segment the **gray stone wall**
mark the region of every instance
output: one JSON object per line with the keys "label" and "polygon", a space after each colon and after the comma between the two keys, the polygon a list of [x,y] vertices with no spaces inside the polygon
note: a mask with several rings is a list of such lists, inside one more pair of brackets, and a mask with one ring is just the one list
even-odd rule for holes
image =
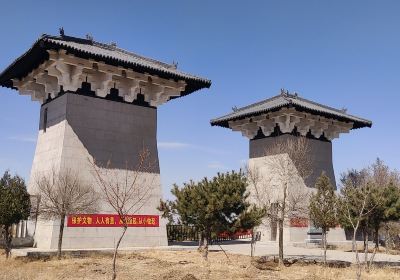
{"label": "gray stone wall", "polygon": [[[112,168],[123,169],[134,169],[137,165],[137,157],[140,150],[144,148],[149,149],[150,153],[151,171],[159,174],[159,167],[156,134],[157,128],[157,110],[154,108],[140,106],[70,93],[67,93],[62,96],[42,106],[41,110],[40,125],[40,131],[44,132],[44,113],[47,109],[47,129],[58,124],[64,120],[67,120],[69,125],[72,129],[91,156],[95,159],[98,164],[104,166],[110,161]],[[63,153],[74,152],[74,146],[64,147]]]}
{"label": "gray stone wall", "polygon": [[[60,170],[67,168],[78,172],[82,179],[100,189],[94,176],[89,161],[94,159],[99,167],[106,167],[108,161],[112,162],[109,168],[116,179],[124,174],[126,169],[133,173],[138,162],[138,154],[144,147],[149,149],[152,169],[145,173],[141,172],[139,180],[150,182],[151,188],[150,197],[142,208],[136,214],[161,215],[157,208],[162,197],[162,191],[160,181],[156,133],[157,125],[157,112],[155,108],[145,107],[70,93],[65,94],[42,106],[41,111],[38,139],[28,189],[31,194],[35,194],[35,177],[42,175],[49,174],[52,169]],[[114,246],[121,229],[117,227],[111,228],[67,228],[64,232],[63,248],[109,248]],[[129,228],[121,245],[123,247],[148,246],[158,246],[167,244],[165,221],[160,218],[160,228]],[[45,249],[56,248],[58,235],[59,221],[55,220],[39,220],[36,226],[27,227],[35,229],[35,246]],[[99,207],[99,213],[116,213],[105,201],[101,201]],[[44,115],[47,110],[47,122],[45,130]]]}
{"label": "gray stone wall", "polygon": [[[306,186],[310,187],[314,187],[315,183],[317,179],[321,174],[324,171],[330,179],[332,184],[336,188],[336,184],[333,166],[332,161],[332,143],[327,141],[323,141],[314,139],[306,138],[309,145],[310,151],[310,156],[312,163],[312,173],[305,181]],[[268,148],[273,146],[277,141],[287,141],[287,139],[294,139],[297,137],[289,134],[284,134],[279,136],[273,137],[268,137],[260,139],[250,140],[249,146],[249,155],[250,159],[255,158],[272,155],[268,153]]]}

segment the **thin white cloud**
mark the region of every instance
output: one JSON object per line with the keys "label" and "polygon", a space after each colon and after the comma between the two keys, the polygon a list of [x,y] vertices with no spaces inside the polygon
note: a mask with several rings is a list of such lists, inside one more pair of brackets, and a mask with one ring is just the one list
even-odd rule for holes
{"label": "thin white cloud", "polygon": [[224,154],[229,154],[229,153],[223,150],[219,150],[211,147],[205,146],[196,145],[182,142],[166,142],[162,141],[157,143],[158,148],[168,150],[189,149],[196,150],[208,153],[215,154],[223,155]]}
{"label": "thin white cloud", "polygon": [[191,145],[186,143],[178,142],[158,142],[157,144],[158,148],[163,149],[182,149],[186,148],[191,147]]}
{"label": "thin white cloud", "polygon": [[211,169],[215,169],[224,170],[229,169],[226,166],[219,162],[212,162],[208,164],[207,167]]}
{"label": "thin white cloud", "polygon": [[12,136],[7,138],[8,140],[12,140],[21,142],[25,142],[36,143],[37,140],[36,137],[28,136]]}

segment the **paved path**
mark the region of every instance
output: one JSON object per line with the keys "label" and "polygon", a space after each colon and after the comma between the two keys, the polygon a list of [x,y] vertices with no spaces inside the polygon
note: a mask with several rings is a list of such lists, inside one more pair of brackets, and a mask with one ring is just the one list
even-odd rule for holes
{"label": "paved path", "polygon": [[[285,257],[292,257],[322,260],[323,251],[318,248],[308,248],[296,247],[292,245],[285,245],[284,251]],[[250,255],[250,244],[247,242],[228,242],[226,243],[221,243],[221,246],[215,245],[210,246],[210,250],[221,250],[221,247],[228,252],[238,254]],[[138,251],[151,249],[160,250],[196,250],[197,246],[196,243],[188,243],[184,244],[149,248],[143,247],[134,247],[121,249],[121,251]],[[278,255],[278,248],[277,243],[269,242],[271,243],[263,243],[259,242],[256,244],[255,255],[260,256]],[[355,262],[355,254],[351,252],[345,252],[337,250],[327,250],[327,260],[334,260]],[[30,253],[55,253],[57,250],[40,250],[36,248],[23,248],[19,249],[15,249],[11,252],[13,256],[25,256]],[[376,254],[375,261],[380,262],[399,262],[400,266],[400,255]],[[106,252],[112,252],[113,248],[91,249],[81,250],[65,250],[63,251],[76,253],[83,252],[99,251]],[[360,260],[364,260],[364,254],[360,254]]]}

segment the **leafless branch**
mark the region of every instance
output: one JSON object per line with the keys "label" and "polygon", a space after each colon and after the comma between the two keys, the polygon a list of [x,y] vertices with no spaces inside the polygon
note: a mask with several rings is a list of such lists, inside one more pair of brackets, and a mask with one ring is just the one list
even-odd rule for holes
{"label": "leafless branch", "polygon": [[127,219],[127,215],[137,214],[150,198],[154,189],[154,180],[156,175],[152,172],[155,162],[149,161],[150,153],[148,149],[143,148],[138,154],[138,160],[136,166],[131,167],[127,161],[124,170],[112,168],[112,162],[109,160],[105,168],[100,167],[95,160],[89,160],[101,191],[104,200],[118,215],[122,224],[123,229],[115,247],[113,259],[113,279],[116,279],[116,260],[119,246],[126,232],[128,226]]}

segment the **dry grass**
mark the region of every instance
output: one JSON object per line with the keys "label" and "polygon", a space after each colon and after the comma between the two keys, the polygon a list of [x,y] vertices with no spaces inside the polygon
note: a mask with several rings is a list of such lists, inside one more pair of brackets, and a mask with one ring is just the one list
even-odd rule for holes
{"label": "dry grass", "polygon": [[[351,252],[352,250],[352,246],[349,242],[348,244],[332,245],[328,246],[328,249],[335,250],[337,250],[347,252]],[[390,249],[386,250],[386,248],[382,246],[381,245],[377,251],[377,253],[381,253],[393,255],[400,255],[400,250]],[[365,252],[364,251],[363,245],[358,245],[358,251],[361,253]],[[374,251],[374,245],[370,245],[369,248],[368,252],[371,253],[375,252]]]}
{"label": "dry grass", "polygon": [[[303,265],[297,264],[279,269],[273,266],[269,268],[264,266],[257,269],[249,256],[229,254],[230,263],[222,252],[211,252],[209,256],[209,264],[205,263],[198,252],[194,251],[145,251],[138,253],[121,253],[118,263],[118,279],[138,279],[142,280],[149,279],[181,279],[185,280],[208,279],[336,279],[355,279],[355,268],[326,268],[316,265]],[[40,280],[53,279],[111,279],[111,256],[105,255],[94,255],[83,258],[77,258],[67,257],[59,261],[53,258],[45,260],[12,259],[6,260],[4,255],[0,255],[0,279],[36,279]],[[368,274],[363,272],[363,279],[398,279],[399,271],[392,268],[375,268]]]}

